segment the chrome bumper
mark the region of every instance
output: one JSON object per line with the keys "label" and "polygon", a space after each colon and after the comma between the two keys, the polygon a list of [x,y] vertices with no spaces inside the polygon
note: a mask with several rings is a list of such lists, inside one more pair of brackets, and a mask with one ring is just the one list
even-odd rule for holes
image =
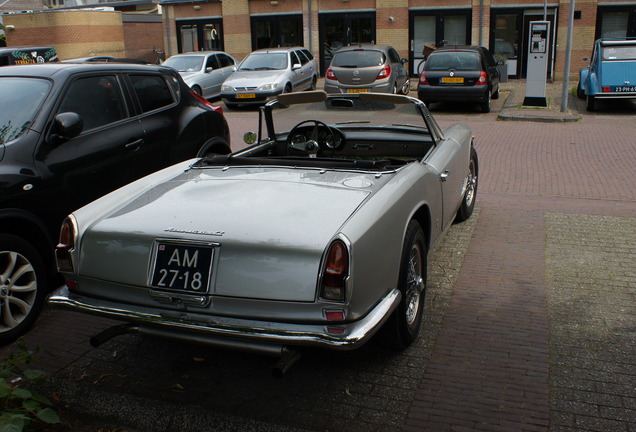
{"label": "chrome bumper", "polygon": [[364,317],[358,321],[346,323],[303,324],[262,321],[196,314],[186,311],[159,310],[87,297],[69,291],[67,287],[63,286],[56,290],[48,299],[48,303],[56,307],[87,313],[136,324],[135,331],[148,334],[155,334],[186,341],[200,342],[229,347],[257,350],[261,347],[267,350],[273,346],[319,346],[332,349],[345,350],[355,349],[369,340],[383,325],[397,306],[401,296],[399,290],[395,289],[388,294]]}

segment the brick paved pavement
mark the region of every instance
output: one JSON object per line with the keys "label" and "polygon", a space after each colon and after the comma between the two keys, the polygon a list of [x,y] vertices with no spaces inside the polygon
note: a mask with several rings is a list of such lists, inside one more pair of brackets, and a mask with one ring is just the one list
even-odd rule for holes
{"label": "brick paved pavement", "polygon": [[[139,431],[204,430],[437,430],[545,430],[636,431],[636,360],[635,261],[636,180],[634,143],[636,111],[619,108],[583,116],[581,122],[552,124],[494,121],[498,113],[482,114],[469,108],[433,107],[433,113],[444,126],[461,119],[473,128],[480,157],[480,185],[477,215],[467,223],[454,226],[432,265],[428,301],[429,311],[421,339],[403,354],[390,354],[374,343],[355,353],[308,352],[284,381],[269,378],[270,359],[132,336],[118,338],[97,349],[90,349],[84,338],[105,326],[106,321],[62,311],[49,311],[26,340],[51,352],[37,363],[54,376],[50,384],[70,406],[68,414],[76,417],[83,413],[92,416],[74,422],[75,430],[96,430],[96,425],[125,426]],[[502,98],[493,105],[494,112],[503,106]]]}

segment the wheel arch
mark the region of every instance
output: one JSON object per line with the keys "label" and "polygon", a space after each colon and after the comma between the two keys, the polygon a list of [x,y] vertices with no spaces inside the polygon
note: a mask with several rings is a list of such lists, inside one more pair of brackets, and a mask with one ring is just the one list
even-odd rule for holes
{"label": "wheel arch", "polygon": [[[416,220],[419,224],[423,231],[426,240],[427,246],[430,250],[431,244],[431,216],[430,209],[428,204],[423,204],[417,209],[411,218],[411,220]],[[409,220],[406,225],[408,226]],[[406,226],[405,228],[406,232]]]}
{"label": "wheel arch", "polygon": [[205,142],[204,144],[198,152],[197,157],[202,157],[209,153],[213,153],[221,155],[226,155],[231,153],[231,148],[228,142],[224,138],[218,137],[214,137]]}
{"label": "wheel arch", "polygon": [[[56,274],[56,270],[53,250],[55,241],[42,221],[36,216],[23,210],[17,209],[5,209],[0,212],[0,233],[13,235],[21,238],[27,241],[36,249],[45,265],[47,273],[47,277],[52,277]],[[51,253],[45,253],[48,249]]]}

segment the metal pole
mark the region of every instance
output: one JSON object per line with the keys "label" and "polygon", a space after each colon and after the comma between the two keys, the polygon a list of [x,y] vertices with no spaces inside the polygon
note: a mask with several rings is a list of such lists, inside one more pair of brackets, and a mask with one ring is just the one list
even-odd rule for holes
{"label": "metal pole", "polygon": [[568,22],[568,29],[564,73],[561,107],[561,112],[566,112],[567,110],[569,93],[569,79],[572,43],[572,36],[574,16],[575,4],[575,0],[570,0],[570,8]]}
{"label": "metal pole", "polygon": [[478,40],[479,46],[482,46],[482,37],[483,17],[483,4],[484,0],[480,0],[479,11],[479,35]]}

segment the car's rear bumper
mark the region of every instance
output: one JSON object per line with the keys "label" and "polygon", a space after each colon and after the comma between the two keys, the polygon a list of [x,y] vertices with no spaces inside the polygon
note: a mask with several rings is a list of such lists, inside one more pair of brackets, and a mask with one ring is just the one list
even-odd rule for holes
{"label": "car's rear bumper", "polygon": [[371,83],[357,85],[343,84],[337,81],[325,79],[324,89],[327,94],[344,94],[365,92],[380,93],[392,93],[392,83],[387,79]]}
{"label": "car's rear bumper", "polygon": [[137,324],[139,333],[157,334],[185,341],[204,342],[216,345],[258,350],[258,346],[318,346],[331,349],[348,350],[355,349],[369,340],[383,325],[395,309],[401,298],[399,290],[395,289],[385,296],[365,317],[353,322],[329,322],[314,324],[275,322],[198,314],[194,311],[185,310],[181,311],[153,309],[146,307],[109,301],[73,293],[65,286],[61,286],[48,299],[49,305]]}
{"label": "car's rear bumper", "polygon": [[597,99],[636,99],[636,92],[601,92],[590,95]]}
{"label": "car's rear bumper", "polygon": [[460,87],[442,86],[418,86],[418,98],[423,101],[427,101],[470,102],[483,102],[487,100],[488,91],[488,87],[484,85],[477,86],[464,86]]}

